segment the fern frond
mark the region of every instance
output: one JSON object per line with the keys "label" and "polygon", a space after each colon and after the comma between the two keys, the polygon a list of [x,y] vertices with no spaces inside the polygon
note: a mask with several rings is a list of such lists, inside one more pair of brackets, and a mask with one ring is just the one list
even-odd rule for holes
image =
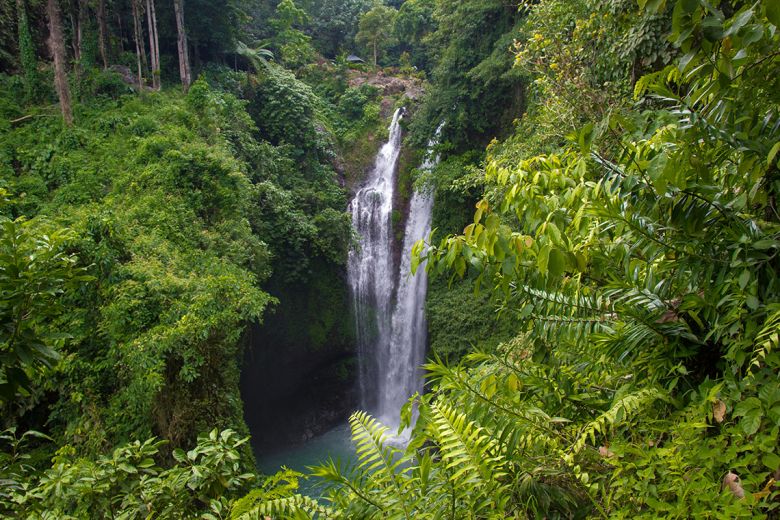
{"label": "fern frond", "polygon": [[629,419],[640,412],[651,403],[664,398],[664,393],[655,388],[644,388],[634,393],[630,393],[616,399],[610,408],[584,427],[567,455],[569,461],[584,448],[588,440],[595,444],[597,434],[605,435],[618,424],[622,426],[629,424]]}
{"label": "fern frond", "polygon": [[493,481],[504,475],[503,471],[500,467],[501,457],[495,439],[491,438],[484,429],[468,419],[466,415],[458,412],[443,402],[430,405],[431,421],[430,426],[440,448],[440,455],[447,463],[447,467],[453,471],[452,480],[462,482],[481,481],[486,482]]}
{"label": "fern frond", "polygon": [[777,310],[766,319],[762,328],[756,337],[755,344],[756,345],[748,367],[748,372],[751,376],[760,368],[762,364],[773,350],[777,350],[780,345],[780,310]]}
{"label": "fern frond", "polygon": [[[369,473],[363,473],[354,478],[343,471],[340,464],[331,459],[321,465],[310,468],[312,472],[312,476],[317,477],[338,488],[349,490],[349,503],[354,506],[356,502],[363,502],[368,506],[382,512],[386,510],[387,508],[376,495],[381,494],[385,487],[371,480]],[[372,485],[370,488],[365,484],[370,481]]]}
{"label": "fern frond", "polygon": [[681,78],[681,73],[676,65],[670,65],[661,70],[641,77],[636,83],[634,90],[634,99],[638,100],[649,91],[657,90],[660,87],[665,87],[666,83],[678,82]]}
{"label": "fern frond", "polygon": [[309,520],[313,519],[324,520],[337,519],[341,517],[337,512],[321,505],[315,499],[300,495],[295,495],[290,497],[276,499],[264,502],[258,505],[253,509],[240,515],[236,520],[264,520],[269,516],[277,518],[281,518],[293,520]]}
{"label": "fern frond", "polygon": [[350,425],[352,432],[352,439],[355,445],[358,458],[358,467],[366,473],[372,474],[371,480],[376,487],[383,483],[389,488],[391,503],[396,504],[403,510],[406,518],[410,518],[407,493],[402,485],[398,469],[408,461],[401,450],[389,445],[387,436],[388,428],[365,412],[356,412],[350,418]]}
{"label": "fern frond", "polygon": [[270,50],[263,48],[251,48],[241,41],[237,41],[235,50],[236,54],[243,56],[250,62],[257,72],[259,72],[263,69],[268,70],[270,69],[269,60],[274,59],[274,54]]}
{"label": "fern frond", "polygon": [[381,470],[388,479],[394,479],[396,475],[396,470],[402,462],[401,458],[402,452],[389,444],[388,428],[365,412],[356,412],[349,419],[352,435],[352,439],[355,444],[360,468],[370,472]]}

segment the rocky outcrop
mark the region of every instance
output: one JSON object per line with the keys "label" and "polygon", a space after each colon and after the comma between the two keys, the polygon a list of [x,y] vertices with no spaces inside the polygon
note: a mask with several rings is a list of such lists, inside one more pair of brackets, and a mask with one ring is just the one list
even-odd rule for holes
{"label": "rocky outcrop", "polygon": [[379,88],[384,96],[397,96],[401,94],[413,101],[418,100],[422,95],[424,91],[423,86],[423,81],[417,78],[394,75],[386,75],[382,70],[375,73],[356,71],[351,71],[348,84],[352,87],[357,87],[366,84]]}

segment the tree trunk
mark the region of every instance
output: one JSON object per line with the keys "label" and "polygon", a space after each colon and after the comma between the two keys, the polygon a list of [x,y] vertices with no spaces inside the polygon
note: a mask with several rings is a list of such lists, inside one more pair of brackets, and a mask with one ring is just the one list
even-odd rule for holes
{"label": "tree trunk", "polygon": [[69,2],[67,4],[65,13],[69,19],[70,23],[70,33],[71,39],[70,43],[73,53],[74,61],[76,65],[80,59],[80,50],[78,40],[78,26],[74,12],[76,12],[77,17],[77,7],[74,8],[73,3]]}
{"label": "tree trunk", "polygon": [[183,90],[187,92],[191,84],[191,75],[189,59],[187,39],[184,22],[184,11],[183,0],[174,0],[174,7],[178,36],[177,41],[179,60],[180,74]]}
{"label": "tree trunk", "polygon": [[49,44],[54,61],[55,77],[55,86],[59,99],[64,122],[68,126],[72,126],[73,122],[72,108],[66,68],[66,57],[59,0],[48,0],[47,5],[47,13],[49,21],[49,33],[50,31]]}
{"label": "tree trunk", "polygon": [[84,58],[84,44],[85,36],[89,22],[89,8],[87,0],[79,0],[78,3],[77,26],[77,36],[78,58],[77,70],[81,70],[85,64],[83,62]]}
{"label": "tree trunk", "polygon": [[158,90],[161,88],[160,77],[161,70],[160,61],[159,42],[157,28],[156,10],[154,0],[146,0],[147,14],[147,22],[149,35],[151,64],[152,70],[151,70],[153,89]]}
{"label": "tree trunk", "polygon": [[119,32],[119,49],[120,53],[124,53],[126,48],[125,47],[126,36],[125,35],[124,25],[120,10],[117,10],[117,25]]}
{"label": "tree trunk", "polygon": [[374,41],[373,46],[373,56],[374,68],[376,68],[378,64],[378,56],[377,43],[378,42]]}
{"label": "tree trunk", "polygon": [[134,39],[136,48],[137,62],[137,70],[139,91],[143,91],[143,69],[142,65],[145,54],[143,47],[142,29],[140,19],[138,0],[131,0],[132,8],[134,32]]}
{"label": "tree trunk", "polygon": [[99,50],[104,70],[108,69],[108,32],[105,0],[98,0],[97,11],[98,32],[99,42]]}

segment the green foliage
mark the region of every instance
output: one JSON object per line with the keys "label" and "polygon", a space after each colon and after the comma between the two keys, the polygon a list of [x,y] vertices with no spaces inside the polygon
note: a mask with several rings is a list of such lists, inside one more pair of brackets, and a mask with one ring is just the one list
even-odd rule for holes
{"label": "green foliage", "polygon": [[[401,412],[402,430],[417,416],[407,449],[400,449],[383,426],[361,412],[350,419],[358,456],[356,468],[344,468],[330,461],[313,472],[331,483],[326,514],[314,504],[288,499],[305,518],[775,518],[778,508],[779,371],[778,336],[780,221],[777,208],[780,90],[771,71],[778,67],[780,41],[772,2],[724,5],[722,11],[705,2],[680,0],[666,12],[663,2],[647,2],[647,11],[631,19],[625,2],[606,3],[604,20],[567,0],[527,3],[531,10],[516,65],[537,82],[527,118],[512,139],[489,146],[485,169],[485,195],[464,233],[414,247],[415,265],[426,259],[428,271],[492,288],[516,335],[492,352],[473,352],[453,367],[437,360],[427,365],[431,393],[413,398]],[[645,42],[620,50],[621,34],[595,45],[597,51],[573,55],[567,42],[581,46],[605,27],[655,28],[669,13],[680,59],[664,69],[674,53],[653,29]],[[451,160],[431,182],[476,187],[469,168],[454,176]],[[632,64],[658,70],[632,86]],[[632,108],[631,90],[642,103]],[[609,73],[618,84],[603,85]]]}
{"label": "green foliage", "polygon": [[426,37],[435,30],[434,12],[435,6],[435,0],[407,0],[401,4],[395,19],[394,34],[399,44],[410,56],[411,63],[420,68],[427,69],[429,64],[426,42]]}
{"label": "green foliage", "polygon": [[40,80],[37,68],[37,61],[34,44],[33,44],[25,2],[21,0],[16,2],[17,12],[17,21],[19,56],[19,60],[23,73],[25,85],[25,97],[28,102],[34,101],[37,96]]}
{"label": "green foliage", "polygon": [[[226,55],[232,54],[238,41],[246,41],[245,34],[252,20],[249,11],[256,2],[247,2],[240,0],[189,0],[185,6],[185,20],[188,42],[198,51],[193,54],[198,55],[205,62],[211,61],[218,62],[224,60]],[[161,42],[165,37],[173,41],[176,37],[176,26],[172,19],[172,9],[162,3],[156,7],[160,21],[159,27]],[[163,64],[170,63],[169,67],[164,66],[163,75],[168,71],[172,76],[178,73],[176,66],[177,62],[175,44],[168,55],[169,61],[166,61],[166,56],[162,57]],[[167,13],[169,23],[162,23],[166,7],[171,10]],[[264,24],[268,22],[264,19],[257,22]]]}
{"label": "green foliage", "polygon": [[392,44],[393,30],[394,25],[397,14],[396,10],[381,3],[377,2],[372,8],[361,16],[359,24],[359,32],[355,35],[356,42],[372,53],[374,66],[377,66],[379,58],[386,47]]}
{"label": "green foliage", "polygon": [[[776,167],[770,158],[777,131],[759,121],[772,120],[779,104],[774,88],[761,82],[778,42],[776,35],[758,29],[767,23],[760,10],[744,7],[731,14],[720,37],[731,28],[731,47],[707,43],[708,17],[724,16],[694,2],[675,6],[674,27],[684,56],[678,64],[639,82],[636,92],[653,91],[670,110],[658,108],[641,116],[606,114],[601,100],[574,117],[604,117],[567,136],[571,143],[556,153],[526,158],[506,144],[491,153],[486,177],[494,185],[463,236],[450,237],[429,254],[431,269],[471,275],[479,282],[495,285],[526,334],[522,347],[533,360],[577,363],[579,376],[633,381],[622,387],[603,382],[595,385],[613,389],[612,404],[590,420],[564,458],[598,510],[615,517],[689,516],[692,511],[713,511],[728,517],[761,517],[776,508],[770,476],[776,469],[771,453],[779,435],[774,419],[765,420],[776,398],[762,387],[777,378],[778,360],[764,357],[766,341],[778,295],[775,258],[778,230],[772,195]],[[579,71],[598,72],[597,65],[577,65],[558,76],[555,93],[559,100],[581,99],[597,86],[581,81]],[[754,495],[741,502],[720,491],[720,480],[730,467]],[[582,458],[584,447],[597,445],[611,472],[596,479]],[[636,412],[667,392],[674,397],[665,407],[667,416]],[[527,49],[548,41],[537,33],[531,36]],[[480,390],[495,404],[494,390],[492,381]],[[547,414],[577,420],[549,406],[540,407]],[[542,54],[555,64],[562,54],[549,48]],[[614,426],[632,427],[631,436],[614,431]],[[510,386],[527,384],[519,374]],[[570,389],[563,394],[569,399],[578,393]],[[687,468],[699,468],[694,479]],[[724,409],[716,418],[715,405]]]}
{"label": "green foliage", "polygon": [[287,499],[298,489],[298,483],[299,479],[302,475],[291,470],[283,469],[275,475],[268,477],[260,488],[253,489],[250,493],[235,502],[230,511],[230,519],[236,519],[245,518],[255,508],[260,504],[263,503]]}
{"label": "green foliage", "polygon": [[327,143],[325,137],[318,132],[315,117],[318,102],[315,95],[307,85],[296,79],[293,74],[279,67],[272,66],[267,74],[261,78],[254,98],[249,101],[248,110],[258,124],[261,134],[273,144],[289,144],[294,146],[299,156],[310,152],[326,154]]}
{"label": "green foliage", "polygon": [[365,114],[368,102],[378,99],[378,89],[368,84],[364,84],[358,87],[353,87],[346,90],[340,98],[338,106],[340,113],[350,121],[359,121]]}
{"label": "green foliage", "polygon": [[261,48],[251,48],[242,42],[237,42],[236,53],[244,57],[250,62],[256,73],[260,73],[269,68],[269,60],[274,57],[273,52],[267,49]]}
{"label": "green foliage", "polygon": [[[83,122],[65,133],[48,118],[36,118],[7,132],[0,148],[0,169],[3,181],[16,196],[11,211],[28,216],[29,222],[7,220],[17,231],[17,243],[6,245],[8,259],[15,255],[37,273],[34,277],[9,280],[20,287],[7,298],[23,298],[22,284],[40,279],[42,296],[31,300],[36,312],[24,321],[47,347],[56,346],[63,358],[54,369],[31,380],[37,391],[14,406],[9,422],[30,410],[47,419],[52,436],[73,445],[79,454],[96,454],[127,439],[160,435],[176,446],[191,445],[197,432],[218,426],[244,429],[238,389],[239,339],[247,323],[258,320],[273,299],[258,286],[271,275],[270,257],[273,253],[280,277],[305,278],[312,258],[334,270],[343,265],[350,236],[344,193],[335,183],[332,170],[318,159],[328,153],[312,118],[317,99],[293,77],[281,76],[279,90],[263,90],[264,101],[296,91],[307,105],[295,120],[278,120],[285,130],[266,122],[263,131],[276,136],[295,130],[315,141],[313,152],[290,146],[276,147],[257,138],[258,129],[245,107],[252,104],[211,88],[205,81],[195,82],[186,98],[167,93],[94,100],[91,105],[79,105]],[[96,282],[62,297],[58,292],[70,283],[60,274],[47,282],[45,261],[75,262],[76,255]],[[244,78],[230,83],[252,96],[251,81]],[[10,347],[4,343],[4,354],[17,359],[18,341]],[[53,230],[63,227],[73,230],[67,237]],[[45,391],[55,391],[56,398],[42,400]],[[33,261],[27,256],[41,246]],[[13,233],[3,233],[3,239],[12,240]],[[44,215],[55,225],[44,226]]]}
{"label": "green foliage", "polygon": [[483,147],[515,118],[522,113],[523,102],[519,79],[512,69],[512,56],[510,49],[517,34],[517,26],[521,18],[516,8],[510,8],[501,0],[467,0],[456,2],[437,1],[433,16],[436,30],[426,37],[425,42],[434,63],[431,76],[432,84],[412,125],[412,132],[416,145],[423,146],[441,123],[446,123],[441,132],[441,143],[451,143],[455,151],[467,151]]}
{"label": "green foliage", "polygon": [[470,283],[458,280],[448,281],[442,278],[430,281],[426,306],[426,315],[428,323],[429,349],[431,355],[455,363],[462,357],[472,351],[492,351],[500,344],[512,338],[516,333],[515,323],[511,314],[501,314],[499,304],[486,293],[475,293]]}
{"label": "green foliage", "polygon": [[[460,153],[507,131],[515,133],[480,154],[449,156],[426,180],[437,190],[436,225],[449,236],[414,246],[417,269],[425,259],[434,284],[429,304],[435,352],[460,358],[458,365],[435,360],[426,365],[431,393],[414,397],[402,411],[399,438],[363,412],[350,419],[358,462],[349,468],[332,461],[313,470],[330,486],[321,502],[295,494],[298,475],[285,471],[235,503],[251,479],[240,464],[244,440],[230,431],[202,438],[191,452],[164,448],[152,439],[99,454],[127,439],[164,435],[176,446],[195,446],[195,433],[217,425],[241,427],[236,345],[246,323],[260,318],[273,299],[258,287],[271,273],[280,288],[304,284],[322,268],[332,274],[343,265],[350,239],[345,195],[334,183],[332,131],[336,144],[368,134],[379,119],[375,94],[348,86],[340,64],[325,97],[274,64],[259,70],[259,78],[217,73],[214,82],[246,99],[197,81],[184,100],[164,93],[123,98],[106,78],[105,95],[82,110],[77,127],[63,131],[52,117],[3,124],[0,177],[13,195],[0,239],[5,338],[1,344],[4,382],[27,391],[14,402],[8,420],[46,425],[64,446],[41,473],[30,445],[43,443],[43,434],[17,435],[13,428],[0,435],[4,512],[28,517],[88,517],[93,511],[110,511],[115,517],[203,516],[204,518],[771,518],[778,514],[780,219],[780,14],[775,1],[407,1],[394,31],[406,34],[435,61],[434,82],[412,131],[422,143],[443,120],[442,150]],[[312,41],[335,50],[348,48],[365,2],[312,1]],[[207,49],[208,13],[234,20],[235,3],[211,2],[190,21],[195,48]],[[292,60],[301,60],[303,13],[292,2],[282,2],[275,21],[278,34],[296,30]],[[379,5],[360,39],[379,48],[391,10]],[[324,344],[338,311],[302,328],[315,345]],[[464,318],[501,312],[501,330],[483,329]],[[1,112],[18,118],[22,114],[17,94],[2,94]],[[492,288],[493,297],[464,295],[469,286]],[[311,80],[331,66],[301,70]],[[168,470],[155,459],[170,455],[177,464]],[[84,284],[79,262],[96,283]],[[471,338],[481,349],[463,355]],[[445,277],[456,289],[445,296]]]}
{"label": "green foliage", "polygon": [[293,0],[283,0],[277,5],[275,17],[269,21],[275,32],[272,42],[273,47],[278,50],[283,63],[287,66],[297,68],[313,60],[315,55],[315,51],[311,44],[311,37],[304,33],[302,29],[308,24],[309,18],[306,12],[296,6]]}
{"label": "green foliage", "polygon": [[378,144],[386,130],[386,123],[381,116],[381,103],[383,99],[378,88],[365,84],[350,88],[348,81],[349,70],[345,62],[338,62],[334,65],[324,63],[312,64],[299,71],[303,80],[319,97],[317,105],[319,123],[333,135],[338,168],[345,178],[347,186],[350,190],[356,182],[360,182],[365,174],[365,169],[371,166],[375,157]]}
{"label": "green foliage", "polygon": [[[209,519],[224,518],[230,507],[230,498],[256,479],[254,473],[241,473],[239,448],[248,441],[230,430],[214,431],[199,437],[196,446],[188,452],[174,451],[176,466],[166,469],[159,466],[160,450],[165,442],[152,439],[134,442],[115,449],[111,455],[92,460],[74,457],[72,447],[64,446],[59,449],[50,468],[39,474],[13,460],[3,460],[0,475],[13,485],[0,498],[0,507],[3,512],[34,519],[53,518],[96,518],[108,514],[116,518],[192,518],[196,516]],[[28,432],[17,440],[13,431],[6,431],[0,439],[11,443],[14,450],[30,435],[39,436],[36,432]]]}
{"label": "green foliage", "polygon": [[14,21],[16,13],[16,7],[14,3],[7,0],[0,3],[0,69],[5,70],[12,70],[17,62],[17,57],[13,52],[18,42],[17,38],[18,34],[16,34]]}
{"label": "green foliage", "polygon": [[[3,325],[0,331],[0,403],[6,407],[17,395],[18,390],[28,395],[32,388],[31,375],[45,368],[50,368],[60,357],[56,349],[69,337],[48,325],[64,311],[64,293],[77,289],[80,284],[90,279],[78,265],[76,256],[67,252],[67,243],[74,237],[70,231],[58,228],[42,219],[27,221],[22,218],[13,220],[0,215],[0,314]],[[0,197],[4,197],[5,191],[0,189]]]}
{"label": "green foliage", "polygon": [[358,22],[362,14],[371,8],[373,0],[312,0],[309,5],[308,11],[312,18],[313,41],[320,52],[329,57],[334,57],[343,52],[350,52],[354,43],[354,38],[358,28]]}

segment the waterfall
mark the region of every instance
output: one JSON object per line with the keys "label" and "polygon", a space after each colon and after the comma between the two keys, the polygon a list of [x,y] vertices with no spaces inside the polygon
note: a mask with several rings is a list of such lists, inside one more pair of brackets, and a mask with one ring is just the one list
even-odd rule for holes
{"label": "waterfall", "polygon": [[[412,196],[404,236],[401,262],[397,271],[393,269],[392,203],[395,185],[395,174],[401,141],[400,120],[404,114],[402,108],[394,116],[388,141],[379,152],[374,168],[365,184],[357,193],[350,205],[354,225],[360,238],[360,246],[350,253],[348,273],[355,309],[359,365],[359,384],[362,407],[392,428],[397,427],[400,409],[410,396],[423,389],[420,367],[424,360],[427,329],[424,310],[427,287],[427,277],[424,269],[420,269],[415,276],[411,275],[410,251],[415,242],[427,236],[430,231],[433,202],[431,195],[415,191]],[[429,169],[435,165],[436,159],[428,157],[422,167]]]}
{"label": "waterfall", "polygon": [[415,192],[412,198],[403,246],[403,254],[399,274],[399,283],[396,302],[391,321],[391,337],[388,350],[383,361],[384,372],[377,381],[380,387],[377,415],[384,424],[397,426],[398,415],[401,407],[412,394],[422,391],[422,375],[419,368],[424,361],[427,336],[427,323],[425,319],[424,308],[427,290],[427,277],[424,269],[420,269],[415,276],[411,276],[410,252],[415,242],[427,236],[430,231],[432,204],[432,197]]}
{"label": "waterfall", "polygon": [[392,252],[392,206],[395,184],[395,173],[401,145],[401,134],[400,121],[403,115],[403,109],[399,109],[394,115],[389,131],[389,138],[379,152],[372,170],[365,184],[356,194],[350,205],[353,225],[360,238],[359,247],[350,252],[348,264],[348,274],[355,312],[359,373],[358,377],[361,403],[362,408],[373,413],[378,403],[383,354],[388,353],[391,334],[392,295],[394,288],[394,278]]}

